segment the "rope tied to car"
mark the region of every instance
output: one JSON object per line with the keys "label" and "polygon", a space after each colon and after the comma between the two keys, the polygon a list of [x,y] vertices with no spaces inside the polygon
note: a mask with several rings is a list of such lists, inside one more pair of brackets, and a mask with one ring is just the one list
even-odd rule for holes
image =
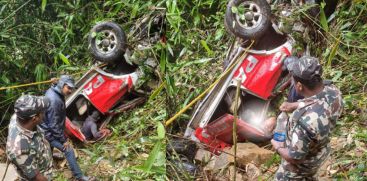
{"label": "rope tied to car", "polygon": [[[0,91],[5,90],[18,88],[31,86],[45,84],[51,83],[59,80],[59,78],[51,78],[50,80],[34,82],[30,83],[23,84],[10,86],[6,87],[0,87]],[[71,74],[72,76],[76,75],[81,74],[87,71],[88,70],[84,70],[73,74]],[[99,68],[106,66],[106,64],[102,64],[97,66]],[[93,67],[94,69],[97,67]]]}
{"label": "rope tied to car", "polygon": [[218,78],[214,83],[213,83],[205,90],[198,96],[187,105],[178,112],[172,117],[166,121],[165,122],[165,126],[167,126],[171,124],[177,117],[184,113],[189,108],[192,106],[203,97],[216,86],[219,82],[221,80],[230,72],[231,72],[236,65],[245,58],[246,58],[248,50],[251,48],[254,43],[254,40],[252,40],[250,45],[245,49],[241,56],[237,57],[237,58],[234,63],[227,68]]}

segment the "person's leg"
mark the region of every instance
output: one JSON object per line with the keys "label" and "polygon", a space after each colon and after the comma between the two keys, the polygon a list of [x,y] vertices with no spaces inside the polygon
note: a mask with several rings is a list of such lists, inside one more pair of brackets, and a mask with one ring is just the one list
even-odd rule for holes
{"label": "person's leg", "polygon": [[75,156],[74,152],[72,148],[69,148],[65,150],[63,150],[63,144],[55,140],[54,140],[50,142],[51,147],[54,147],[58,149],[63,152],[67,160],[69,166],[75,178],[80,179],[83,175],[75,157]]}

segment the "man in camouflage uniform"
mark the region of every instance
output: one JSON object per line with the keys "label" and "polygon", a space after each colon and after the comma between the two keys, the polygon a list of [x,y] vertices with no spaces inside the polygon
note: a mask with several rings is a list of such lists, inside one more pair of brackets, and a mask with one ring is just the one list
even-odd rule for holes
{"label": "man in camouflage uniform", "polygon": [[44,112],[49,105],[49,100],[45,97],[32,96],[28,95],[22,95],[15,103],[14,107],[15,113],[11,118],[9,126],[9,131],[7,139],[6,150],[7,157],[17,170],[21,180],[51,180],[52,172],[52,155],[49,143],[45,138],[38,126],[42,121],[44,116]]}
{"label": "man in camouflage uniform", "polygon": [[[334,85],[323,82],[321,77],[322,69],[317,59],[309,56],[305,56],[287,65],[287,67],[291,74],[296,91],[305,98],[297,101],[296,106],[290,106],[285,110],[293,111],[287,121],[286,132],[286,142],[280,142],[271,139],[272,145],[282,158],[281,164],[275,176],[275,180],[317,180],[316,175],[319,168],[329,155],[330,151],[330,135],[342,110],[342,100],[340,91]],[[282,104],[283,109],[287,103]]]}

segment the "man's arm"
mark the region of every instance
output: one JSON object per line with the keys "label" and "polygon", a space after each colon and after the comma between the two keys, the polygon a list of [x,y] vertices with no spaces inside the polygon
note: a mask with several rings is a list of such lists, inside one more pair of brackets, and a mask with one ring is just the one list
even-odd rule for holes
{"label": "man's arm", "polygon": [[98,139],[103,136],[102,132],[97,130],[97,126],[96,123],[93,122],[91,125],[91,131],[93,135],[94,138],[97,139]]}
{"label": "man's arm", "polygon": [[294,164],[300,163],[300,160],[295,159],[290,156],[289,153],[289,149],[285,147],[284,146],[284,142],[280,142],[276,141],[273,139],[272,138],[271,142],[274,148],[282,158],[283,158],[288,162]]}
{"label": "man's arm", "polygon": [[[294,129],[290,136],[291,138],[289,145],[285,145],[284,142],[278,142],[274,140],[270,140],[273,146],[277,151],[280,155],[283,158],[287,161],[294,164],[302,162],[303,160],[309,152],[311,140],[309,136],[305,130],[299,125],[297,125]],[[298,120],[302,122],[302,119]]]}
{"label": "man's arm", "polygon": [[21,171],[23,177],[27,178],[25,179],[40,181],[47,181],[48,179],[40,173],[34,162],[34,155],[29,153],[23,152],[22,154],[15,157],[12,161],[17,168]]}

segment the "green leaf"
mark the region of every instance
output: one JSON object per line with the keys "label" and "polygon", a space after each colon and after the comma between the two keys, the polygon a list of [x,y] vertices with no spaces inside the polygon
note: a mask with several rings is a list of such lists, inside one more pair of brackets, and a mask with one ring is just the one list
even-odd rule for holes
{"label": "green leaf", "polygon": [[332,79],[333,82],[335,82],[341,77],[342,73],[342,71],[335,71],[334,74],[335,74],[333,78]]}
{"label": "green leaf", "polygon": [[213,60],[213,58],[203,58],[198,60],[192,61],[190,61],[180,64],[181,65],[173,68],[173,72],[178,70],[184,67],[185,67],[195,64],[200,64],[205,63],[211,60]]}
{"label": "green leaf", "polygon": [[201,40],[200,41],[201,45],[202,45],[210,56],[211,54],[212,56],[213,52],[209,47],[206,42],[207,41]]}
{"label": "green leaf", "polygon": [[95,38],[97,35],[97,34],[94,30],[91,34],[91,38]]}
{"label": "green leaf", "polygon": [[161,91],[165,86],[166,85],[166,81],[164,81],[164,82],[160,84],[160,86],[156,89],[154,91],[149,98],[149,101],[153,100]]}
{"label": "green leaf", "polygon": [[238,12],[238,8],[234,6],[232,6],[231,9],[232,13],[237,14]]}
{"label": "green leaf", "polygon": [[165,137],[165,129],[162,123],[160,122],[157,123],[157,128],[158,138],[160,139],[164,139]]}
{"label": "green leaf", "polygon": [[143,167],[141,168],[147,172],[149,172],[151,169],[156,159],[157,158],[160,151],[161,145],[162,143],[160,139],[158,142],[157,141],[154,147],[150,153],[148,159],[145,161]]}
{"label": "green leaf", "polygon": [[59,56],[62,61],[67,65],[71,65],[69,60],[66,56],[61,53],[59,53]]}
{"label": "green leaf", "polygon": [[45,10],[45,8],[47,4],[47,0],[42,0],[41,8],[42,12],[42,14]]}
{"label": "green leaf", "polygon": [[331,67],[331,62],[332,60],[335,56],[339,47],[339,45],[340,41],[336,41],[335,45],[334,45],[332,50],[328,58],[327,66],[330,67]]}
{"label": "green leaf", "polygon": [[324,10],[325,4],[323,1],[320,5],[320,23],[324,31],[328,32],[329,30],[327,21]]}
{"label": "green leaf", "polygon": [[213,40],[217,41],[221,39],[224,33],[224,30],[222,29],[218,29],[215,34],[215,39]]}

